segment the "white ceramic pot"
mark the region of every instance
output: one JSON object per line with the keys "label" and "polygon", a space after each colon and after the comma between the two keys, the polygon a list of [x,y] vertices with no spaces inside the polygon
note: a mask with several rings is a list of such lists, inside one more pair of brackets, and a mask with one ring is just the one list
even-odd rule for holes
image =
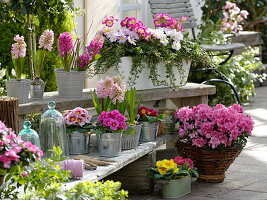
{"label": "white ceramic pot", "polygon": [[[122,75],[125,81],[128,82],[131,76],[130,72],[132,65],[132,58],[130,57],[122,57],[120,62],[119,65],[119,74],[115,68],[116,67],[111,67],[107,70],[105,74],[100,74],[98,75],[99,79],[103,79],[107,76],[114,77],[112,76]],[[150,78],[149,79],[150,72],[149,68],[145,67],[139,75],[139,76],[136,80],[134,85],[131,87],[135,87],[138,90],[150,89],[168,87],[163,85],[159,86],[154,86]],[[175,75],[176,80],[175,83],[176,86],[182,86],[186,84],[188,77],[191,61],[185,62],[184,60],[181,71],[176,68],[172,68]],[[166,71],[165,64],[166,63],[162,62],[157,65],[157,69],[158,73],[160,76],[158,80],[161,81],[167,80],[168,85],[170,85],[170,81],[166,78]],[[127,82],[127,88],[130,88],[130,86]]]}
{"label": "white ceramic pot", "polygon": [[7,96],[15,97],[19,99],[19,103],[26,103],[28,101],[29,97],[30,83],[31,81],[28,79],[24,79],[17,81],[19,80],[13,79],[11,79],[7,81],[6,82]]}
{"label": "white ceramic pot", "polygon": [[56,74],[56,78],[59,96],[62,97],[82,97],[84,85],[84,81],[85,71],[73,71],[67,72],[62,69],[57,69],[55,70]]}

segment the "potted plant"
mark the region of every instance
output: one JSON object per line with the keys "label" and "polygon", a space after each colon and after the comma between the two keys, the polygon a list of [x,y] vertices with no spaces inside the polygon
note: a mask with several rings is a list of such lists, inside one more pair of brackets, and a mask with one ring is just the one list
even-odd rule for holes
{"label": "potted plant", "polygon": [[23,36],[16,35],[13,40],[17,43],[12,44],[11,55],[12,53],[12,60],[14,67],[16,75],[16,79],[10,79],[6,81],[7,95],[10,96],[19,98],[19,103],[24,103],[28,101],[30,85],[30,80],[28,79],[22,79],[22,74],[24,67],[25,58],[26,54],[26,44]]}
{"label": "potted plant", "polygon": [[105,79],[101,80],[97,83],[96,90],[92,91],[91,94],[93,103],[97,114],[101,114],[103,112],[101,111],[119,110],[119,112],[123,115],[125,114],[126,108],[126,104],[124,100],[126,91],[126,86],[121,77],[120,76],[116,76],[112,77],[106,76]]}
{"label": "potted plant", "polygon": [[156,162],[156,166],[152,167],[148,170],[148,174],[150,178],[159,179],[159,183],[162,183],[162,197],[165,198],[178,198],[183,196],[191,192],[191,177],[193,174],[198,177],[197,169],[195,168],[192,160],[188,158],[183,158],[179,156],[178,156],[173,159],[167,160],[161,160]]}
{"label": "potted plant", "polygon": [[61,33],[58,39],[58,43],[59,53],[62,59],[63,69],[55,69],[56,75],[57,84],[59,96],[66,97],[81,97],[83,89],[85,70],[89,67],[90,63],[99,58],[98,54],[103,44],[104,39],[101,34],[97,34],[95,38],[91,41],[90,45],[86,47],[85,53],[81,55],[79,54],[81,41],[77,38],[74,42],[70,33],[66,32],[65,33]]}
{"label": "potted plant", "polygon": [[210,182],[223,182],[225,176],[225,172],[233,161],[238,156],[242,149],[246,144],[248,135],[251,135],[254,123],[250,116],[245,115],[241,106],[237,104],[227,107],[221,104],[218,104],[214,107],[210,107],[205,104],[201,104],[192,108],[186,107],[181,108],[175,113],[175,117],[179,125],[179,129],[178,133],[180,137],[176,144],[179,155],[190,157],[194,162],[199,171],[199,181]]}
{"label": "potted plant", "polygon": [[42,157],[43,153],[40,149],[40,148],[32,144],[31,142],[27,141],[25,142],[10,129],[6,127],[4,123],[0,120],[0,186],[3,182],[4,180],[4,176],[13,168],[11,167],[21,164],[24,166],[29,165],[30,162],[40,158]]}
{"label": "potted plant", "polygon": [[91,117],[86,109],[85,109],[78,107],[72,110],[68,110],[64,115],[64,116],[66,123],[66,130],[68,137],[68,139],[69,153],[73,155],[74,154],[88,154],[89,152],[90,138],[89,132],[93,127],[91,123],[90,124],[91,118]]}
{"label": "potted plant", "polygon": [[159,115],[157,110],[148,108],[144,106],[140,106],[138,110],[139,117],[138,121],[141,122],[142,122],[143,125],[141,129],[140,142],[147,142],[154,141],[156,138],[159,126],[159,121],[163,120],[166,116],[167,115],[163,114]]}
{"label": "potted plant", "polygon": [[183,34],[181,22],[187,20],[187,18],[182,16],[179,20],[172,18],[167,14],[161,14],[163,13],[155,15],[154,22],[156,29],[150,29],[147,27],[140,21],[133,17],[127,17],[120,22],[120,29],[116,30],[111,28],[118,21],[113,16],[105,18],[102,23],[106,26],[105,27],[102,32],[105,39],[103,47],[100,52],[101,56],[94,66],[95,74],[102,74],[112,76],[119,74],[124,78],[127,83],[127,87],[134,87],[138,90],[155,88],[156,87],[165,87],[170,86],[174,88],[185,84],[186,83],[190,66],[191,60],[198,61],[210,60],[206,52],[202,51],[197,44],[186,39],[187,34]]}
{"label": "potted plant", "polygon": [[133,127],[134,131],[134,134],[127,134],[129,135],[124,134],[122,137],[122,149],[130,149],[137,148],[139,142],[141,130],[143,124],[137,122],[137,116],[139,107],[142,100],[142,96],[140,97],[138,101],[137,102],[136,92],[136,88],[132,88],[126,92],[125,99],[127,115],[127,126],[129,127]]}
{"label": "potted plant", "polygon": [[117,156],[120,154],[121,150],[121,144],[122,132],[126,130],[127,129],[126,122],[126,118],[117,110],[113,110],[108,112],[104,111],[99,115],[98,120],[96,127],[92,130],[92,132],[97,134],[98,138],[98,148],[100,156],[108,157],[112,157]]}
{"label": "potted plant", "polygon": [[46,50],[50,52],[52,51],[54,40],[54,33],[52,30],[46,29],[42,34],[39,39],[39,50],[36,50],[36,46],[35,37],[33,37],[33,45],[32,49],[33,49],[32,55],[33,67],[33,81],[31,82],[30,89],[31,98],[36,100],[41,99],[43,98],[45,83],[41,78],[41,74],[43,70],[43,66],[44,60],[46,54]]}

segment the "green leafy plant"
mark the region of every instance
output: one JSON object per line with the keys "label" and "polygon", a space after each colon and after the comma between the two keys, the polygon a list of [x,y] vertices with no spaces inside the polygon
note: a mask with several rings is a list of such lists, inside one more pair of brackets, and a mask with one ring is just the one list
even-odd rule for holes
{"label": "green leafy plant", "polygon": [[[2,13],[0,17],[0,33],[1,31],[0,39],[2,44],[0,47],[1,54],[0,61],[2,64],[2,68],[6,68],[8,76],[4,77],[6,80],[11,74],[12,64],[11,59],[10,48],[5,48],[11,46],[13,38],[16,34],[27,36],[28,30],[25,25],[27,20],[25,15],[26,11],[25,8],[32,5],[33,0],[26,1],[11,1],[7,4],[0,2],[0,12]],[[46,1],[33,1],[38,3],[37,4],[33,4],[34,10],[32,10],[33,18],[32,18],[35,30],[34,30],[36,35],[41,35],[42,32],[47,29],[52,29],[55,34],[56,39],[61,32],[69,32],[74,29],[74,25],[73,20],[74,16],[73,13],[78,11],[73,4],[73,0],[60,1],[56,0]],[[43,64],[44,69],[41,74],[41,78],[46,81],[46,91],[56,91],[56,85],[54,69],[61,67],[61,62],[58,53],[57,48],[54,48],[51,54],[47,54]],[[30,68],[25,66],[24,73],[27,75],[26,78],[30,77]],[[24,63],[29,63],[28,58],[26,58]],[[1,86],[5,87],[5,84],[1,84]]]}
{"label": "green leafy plant", "polygon": [[194,168],[193,162],[191,159],[187,158],[183,158],[179,156],[178,156],[173,159],[167,160],[166,159],[162,160],[156,162],[156,166],[148,169],[148,174],[149,178],[160,179],[168,180],[173,179],[178,179],[187,176],[191,176],[193,173],[197,178],[198,176],[197,170],[198,169]]}
{"label": "green leafy plant", "polygon": [[[126,109],[128,114],[127,121],[129,125],[135,125],[137,124],[136,117],[137,119],[138,110],[140,106],[143,96],[143,95],[140,97],[138,101],[137,100],[136,93],[136,88],[132,88],[126,92],[125,99],[127,106],[126,104]],[[136,100],[137,102],[136,104]]]}
{"label": "green leafy plant", "polygon": [[[262,81],[266,78],[266,74],[257,74],[255,71],[264,69],[264,65],[262,65],[261,61],[256,57],[257,53],[257,50],[249,47],[242,53],[243,54],[232,57],[228,62],[223,65],[214,65],[214,67],[228,77],[238,90],[242,102],[246,102],[255,95],[254,88],[254,81]],[[199,44],[206,44],[208,40],[210,42],[207,44],[225,44],[229,43],[228,38],[224,36],[219,27],[220,27],[218,23],[213,23],[212,21],[208,20],[200,26],[201,31],[198,36]],[[217,93],[209,98],[209,104],[214,106],[219,103],[230,105],[236,102],[233,92],[228,85],[222,83],[218,83],[210,82],[209,84],[215,85]],[[208,72],[193,72],[189,74],[189,81],[196,82],[200,83],[206,80],[217,78],[221,79],[222,77],[216,73],[214,73],[212,69]],[[222,62],[226,57],[222,55],[220,56],[213,56],[214,63],[218,63]],[[198,64],[192,69],[208,68],[204,65]]]}
{"label": "green leafy plant", "polygon": [[75,199],[85,200],[89,199],[94,200],[101,200],[105,199],[114,200],[123,200],[127,199],[128,195],[128,192],[123,190],[123,189],[120,190],[121,186],[120,182],[109,181],[101,182],[96,182],[94,183],[89,181],[85,181],[87,182],[80,183],[75,186],[68,191],[65,196],[66,196],[68,200],[77,200]]}
{"label": "green leafy plant", "polygon": [[[46,198],[44,199],[57,199],[53,198],[62,191],[61,190],[62,182],[68,181],[69,171],[62,171],[60,166],[57,164],[61,161],[67,158],[60,155],[63,153],[60,147],[56,147],[54,146],[52,150],[52,156],[43,160],[38,160],[34,162],[31,162],[29,166],[25,167],[20,165],[15,166],[10,173],[6,176],[5,181],[9,184],[1,191],[0,189],[0,197],[9,197],[9,198],[13,195],[13,199],[21,199],[25,200]],[[9,192],[12,188],[15,189],[13,192]],[[24,190],[24,193],[19,192]]]}
{"label": "green leafy plant", "polygon": [[[209,57],[205,51],[196,43],[187,39],[188,33],[183,35],[181,29],[172,27],[172,29],[169,29],[162,25],[156,25],[162,29],[153,29],[149,30],[147,27],[143,26],[143,23],[133,18],[126,18],[121,22],[121,26],[125,29],[116,30],[104,29],[104,34],[105,40],[104,45],[100,52],[101,56],[94,66],[95,73],[98,74],[104,73],[113,66],[120,75],[119,65],[122,57],[130,56],[132,60],[132,65],[130,71],[130,77],[127,77],[129,86],[133,86],[137,78],[139,78],[140,74],[145,68],[149,68],[149,78],[155,86],[164,85],[173,87],[177,87],[176,79],[179,75],[182,81],[184,76],[183,63],[185,62],[192,61],[208,63],[211,63]],[[128,20],[133,20],[141,30],[145,30],[144,33],[138,35],[138,31],[130,26],[125,28],[123,24]],[[123,33],[125,32],[129,32],[136,37],[128,40],[120,40],[120,38],[116,38],[118,33]],[[163,67],[166,75],[164,80],[159,79],[160,75],[158,69],[160,63],[164,63]],[[161,19],[165,18],[171,18],[170,16],[161,13],[162,17]],[[115,20],[112,16],[107,20]],[[127,34],[121,37],[127,38]],[[155,15],[155,21],[157,20]],[[180,73],[176,73],[177,70]],[[177,21],[178,24],[181,24]]]}

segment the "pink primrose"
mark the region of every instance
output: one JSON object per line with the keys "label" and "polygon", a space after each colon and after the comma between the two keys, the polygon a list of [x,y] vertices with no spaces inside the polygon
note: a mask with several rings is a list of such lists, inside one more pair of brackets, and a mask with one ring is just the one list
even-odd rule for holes
{"label": "pink primrose", "polygon": [[72,113],[68,115],[66,121],[67,124],[70,125],[75,124],[77,120],[78,117],[76,113]]}

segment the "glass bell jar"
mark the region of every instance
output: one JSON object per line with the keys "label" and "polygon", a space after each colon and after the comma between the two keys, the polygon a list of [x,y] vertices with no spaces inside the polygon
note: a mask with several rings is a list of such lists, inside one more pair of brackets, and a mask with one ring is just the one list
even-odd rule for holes
{"label": "glass bell jar", "polygon": [[18,136],[20,136],[23,141],[28,141],[37,146],[40,147],[40,141],[39,136],[35,130],[31,129],[31,122],[26,120],[27,121],[24,121],[23,125],[24,129],[20,131]]}
{"label": "glass bell jar", "polygon": [[44,157],[49,157],[51,156],[51,152],[47,150],[49,150],[53,148],[53,146],[59,146],[62,150],[63,152],[63,156],[68,156],[69,154],[66,131],[65,120],[63,116],[60,112],[55,109],[56,105],[57,104],[53,101],[52,101],[48,103],[48,110],[45,111],[41,116],[39,136],[40,137],[41,149],[42,149],[44,153]]}

